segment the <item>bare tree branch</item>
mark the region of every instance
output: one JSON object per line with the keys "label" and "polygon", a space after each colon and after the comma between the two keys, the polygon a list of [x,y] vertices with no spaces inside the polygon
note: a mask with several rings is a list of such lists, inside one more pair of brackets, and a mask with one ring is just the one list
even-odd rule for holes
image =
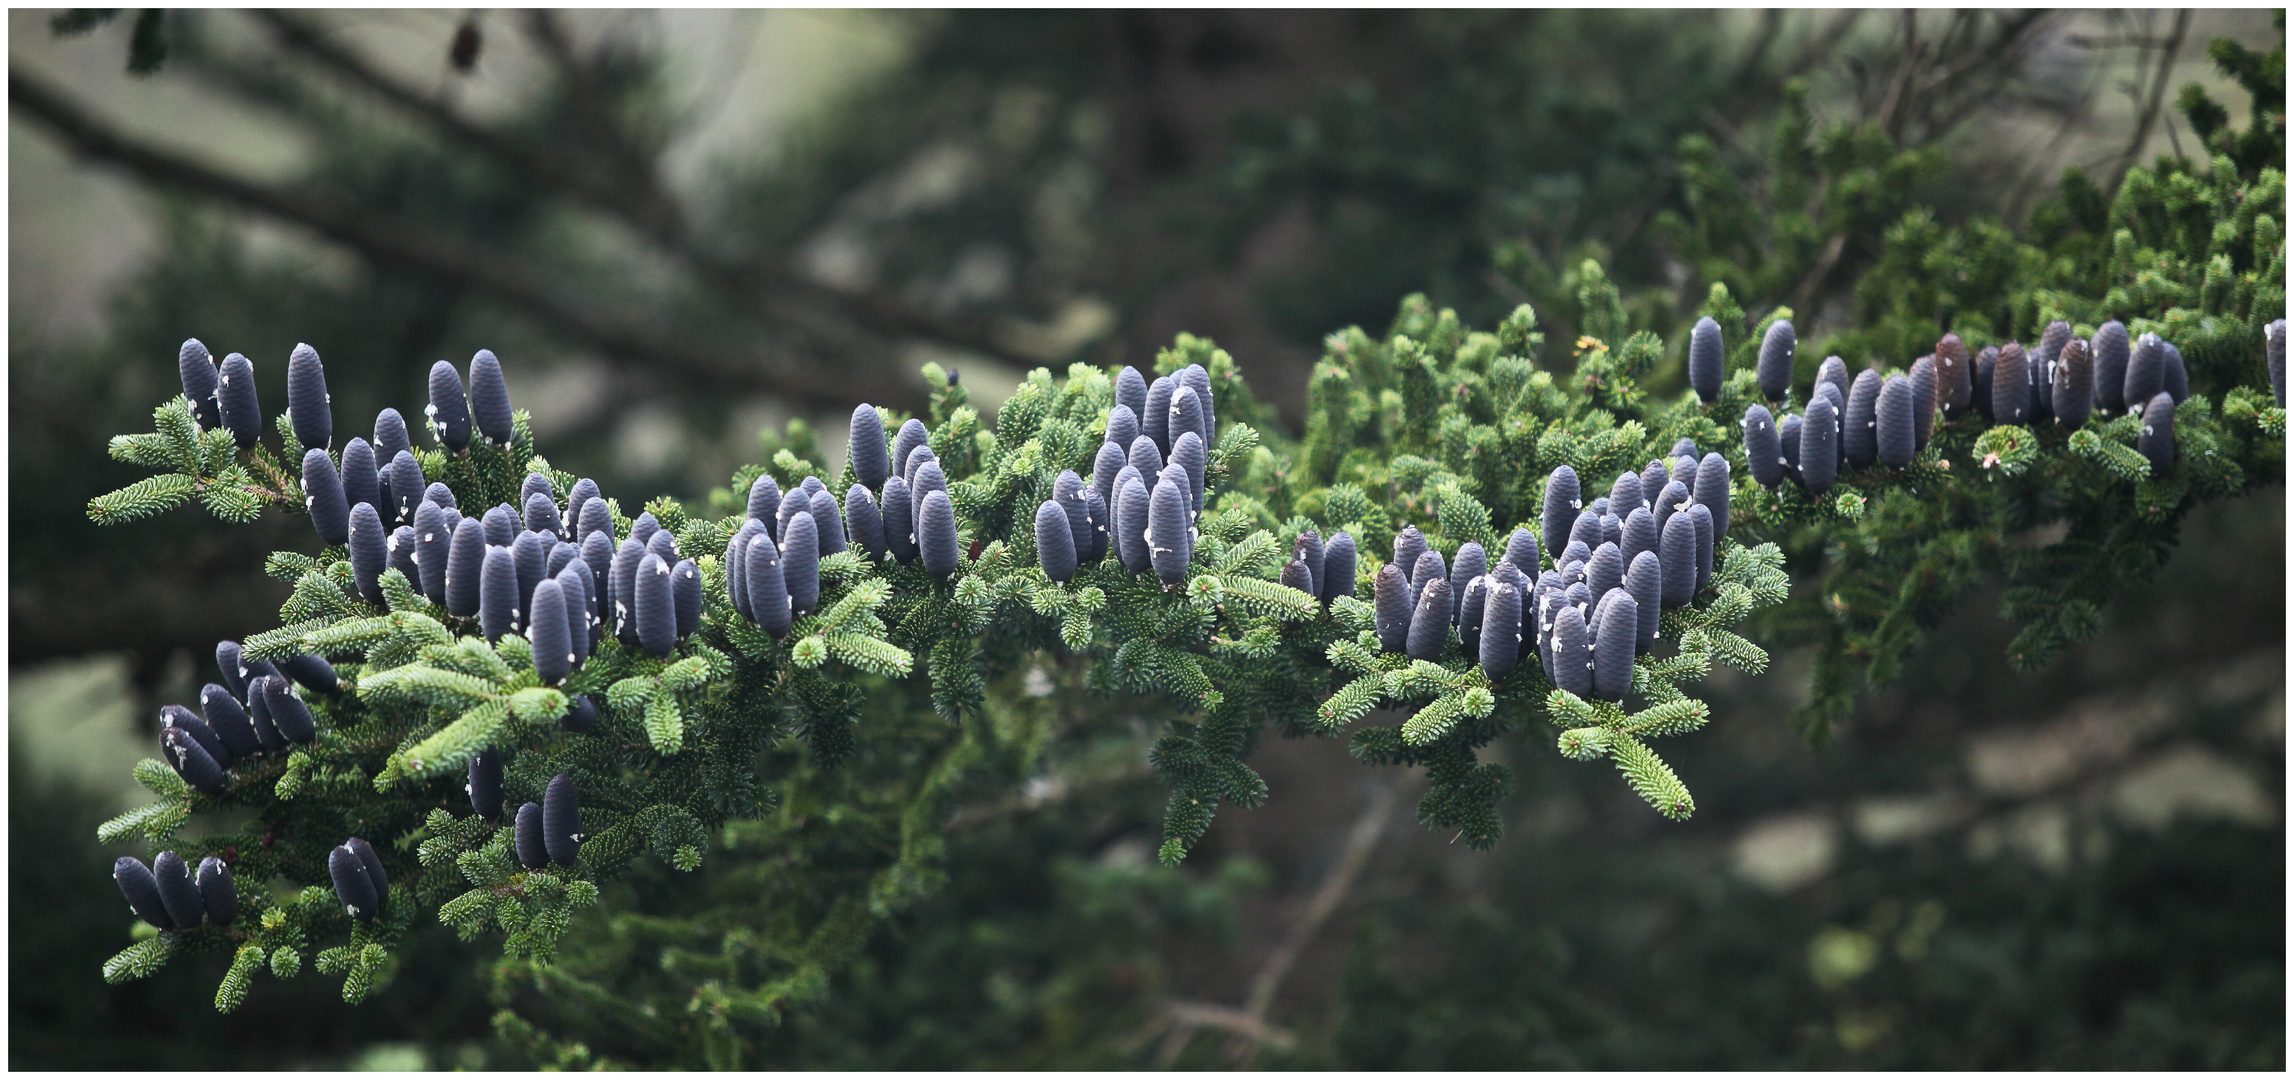
{"label": "bare tree branch", "polygon": [[599,207],[626,218],[652,239],[671,247],[681,247],[684,239],[683,213],[676,203],[652,183],[636,189],[608,181],[575,157],[515,138],[474,123],[434,96],[425,95],[379,71],[358,54],[329,40],[321,30],[298,16],[275,10],[256,10],[254,16],[268,24],[282,45],[315,59],[329,75],[338,76],[431,123],[447,135],[536,176],[547,179]]}
{"label": "bare tree branch", "polygon": [[[1243,1011],[1254,1023],[1263,1026],[1280,986],[1307,945],[1333,915],[1366,866],[1391,817],[1397,797],[1395,783],[1381,779],[1349,834],[1343,853],[1281,944],[1267,959],[1255,977]],[[1265,1039],[1238,1037],[1230,1046],[1230,1056],[1244,1069],[1251,1068]]]}
{"label": "bare tree branch", "polygon": [[2173,64],[2189,25],[2192,13],[2187,9],[2177,10],[2173,27],[2162,47],[2148,97],[2134,136],[2120,160],[2111,187],[2115,191],[2129,169],[2133,167],[2150,136],[2151,131],[2159,116],[2166,86],[2171,77]]}

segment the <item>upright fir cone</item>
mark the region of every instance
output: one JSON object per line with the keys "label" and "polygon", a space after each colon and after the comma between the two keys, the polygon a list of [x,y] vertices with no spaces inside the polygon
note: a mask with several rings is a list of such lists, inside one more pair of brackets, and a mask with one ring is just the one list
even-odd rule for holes
{"label": "upright fir cone", "polygon": [[1606,610],[1601,618],[1594,649],[1595,667],[1594,676],[1596,697],[1620,703],[1631,688],[1633,667],[1640,622],[1637,603],[1630,593],[1620,587],[1606,593],[1603,602]]}
{"label": "upright fir cone", "polygon": [[1323,594],[1323,575],[1325,552],[1321,537],[1318,531],[1310,527],[1301,531],[1293,542],[1293,558],[1306,568],[1310,576],[1310,587],[1305,590],[1308,594],[1320,598]]}
{"label": "upright fir cone", "polygon": [[394,569],[400,572],[409,584],[419,592],[420,588],[419,568],[416,562],[417,535],[411,525],[400,525],[394,529],[386,540],[386,570]]}
{"label": "upright fir cone", "polygon": [[466,392],[460,375],[450,362],[442,360],[432,364],[428,379],[429,400],[425,407],[426,420],[435,440],[453,455],[460,456],[467,452],[471,438],[472,424]]}
{"label": "upright fir cone", "polygon": [[204,902],[192,878],[189,866],[176,851],[163,851],[155,858],[152,869],[160,894],[161,902],[169,917],[178,927],[188,929],[202,925],[206,918]]}
{"label": "upright fir cone", "polygon": [[413,529],[415,541],[413,560],[418,574],[412,582],[423,595],[433,603],[442,605],[446,602],[447,580],[451,555],[452,535],[449,529],[447,511],[427,500],[417,507]]}
{"label": "upright fir cone", "polygon": [[569,704],[568,711],[558,720],[561,730],[578,734],[587,734],[594,730],[600,711],[599,705],[594,695],[584,694],[578,696]]}
{"label": "upright fir cone", "polygon": [[433,481],[426,487],[423,498],[444,510],[457,511],[448,521],[456,521],[460,518],[458,502],[451,491],[444,483]]}
{"label": "upright fir cone", "polygon": [[1582,697],[1590,697],[1593,693],[1593,657],[1583,614],[1578,607],[1564,604],[1555,614],[1551,645],[1551,677],[1556,687]]}
{"label": "upright fir cone", "polygon": [[398,452],[411,450],[412,444],[408,429],[400,413],[394,408],[385,407],[378,414],[374,426],[373,443],[378,461],[387,464],[394,460]]}
{"label": "upright fir cone", "polygon": [[1135,439],[1130,449],[1128,465],[1138,471],[1140,480],[1151,496],[1163,469],[1164,461],[1163,455],[1150,435],[1143,434]]}
{"label": "upright fir cone", "polygon": [[1158,377],[1148,387],[1145,411],[1140,414],[1143,435],[1152,441],[1159,455],[1167,459],[1172,446],[1172,434],[1169,428],[1171,398],[1177,387],[1169,377]]}
{"label": "upright fir cone", "polygon": [[1846,401],[1845,392],[1838,386],[1830,382],[1820,380],[1813,388],[1812,397],[1822,397],[1831,402],[1837,416],[1844,416],[1846,411]]}
{"label": "upright fir cone", "polygon": [[207,856],[200,861],[195,882],[209,921],[216,926],[228,926],[237,920],[239,900],[232,873],[227,863],[218,856]]}
{"label": "upright fir cone", "polygon": [[1748,466],[1755,481],[1765,487],[1775,489],[1782,481],[1785,469],[1785,459],[1780,446],[1780,435],[1777,425],[1766,407],[1756,404],[1748,407],[1742,422]]}
{"label": "upright fir cone", "polygon": [[1757,364],[1757,383],[1764,397],[1771,402],[1783,401],[1787,396],[1791,385],[1796,347],[1796,333],[1790,320],[1778,319],[1771,323],[1765,333],[1759,350]]}
{"label": "upright fir cone", "polygon": [[290,424],[298,442],[306,449],[331,450],[332,425],[331,404],[319,355],[310,345],[298,343],[291,353],[288,363],[287,395]]}
{"label": "upright fir cone", "polygon": [[338,845],[328,855],[329,872],[339,901],[354,920],[369,923],[380,917],[380,908],[374,884],[369,878],[366,866],[348,846]]}
{"label": "upright fir cone", "polygon": [[497,642],[502,636],[520,631],[517,568],[511,550],[505,547],[489,546],[485,549],[480,578],[480,601],[479,618],[482,634],[489,643]]}
{"label": "upright fir cone", "polygon": [[849,426],[848,459],[855,477],[866,488],[875,489],[880,487],[890,471],[890,462],[881,417],[873,405],[862,403],[853,410]]}
{"label": "upright fir cone", "polygon": [[131,856],[123,856],[115,861],[114,877],[132,912],[156,929],[167,930],[177,928],[166,911],[155,875],[142,861]]}
{"label": "upright fir cone", "polygon": [[510,548],[516,576],[518,627],[523,628],[529,625],[531,619],[533,590],[547,574],[548,534],[531,531],[522,531]]}
{"label": "upright fir cone", "polygon": [[1635,602],[1639,620],[1636,639],[1636,652],[1642,654],[1650,652],[1659,634],[1661,613],[1663,577],[1659,555],[1656,551],[1643,551],[1635,555],[1624,577],[1622,586]]}
{"label": "upright fir cone", "polygon": [[1278,577],[1278,584],[1294,589],[1309,596],[1315,595],[1311,572],[1302,561],[1294,557],[1284,567]]}
{"label": "upright fir cone", "polygon": [[1047,500],[1040,504],[1035,517],[1034,532],[1038,562],[1045,576],[1052,581],[1065,583],[1073,579],[1078,563],[1074,542],[1074,534],[1066,512],[1056,500]]}
{"label": "upright fir cone", "polygon": [[1704,506],[1711,516],[1716,534],[1725,535],[1730,523],[1731,491],[1730,466],[1726,458],[1716,452],[1708,452],[1699,464],[1692,498],[1697,505]]}
{"label": "upright fir cone", "polygon": [[1702,405],[1709,407],[1718,399],[1723,380],[1724,364],[1722,333],[1719,324],[1709,316],[1699,318],[1692,330],[1687,357],[1688,379]]}
{"label": "upright fir cone", "polygon": [[[918,508],[916,533],[922,562],[927,572],[944,579],[954,574],[961,564],[958,530],[952,502],[943,487],[925,491]],[[928,463],[919,473],[937,472],[937,467]]]}
{"label": "upright fir cone", "polygon": [[1190,481],[1183,467],[1175,463],[1168,466],[1150,498],[1147,539],[1151,564],[1159,580],[1166,586],[1178,585],[1185,580],[1193,546]]}
{"label": "upright fir cone", "polygon": [[1189,483],[1191,519],[1204,511],[1206,490],[1207,454],[1203,440],[1193,431],[1183,431],[1175,436],[1170,464],[1181,468]]}
{"label": "upright fir cone", "polygon": [[1179,386],[1174,390],[1166,424],[1166,429],[1175,451],[1182,433],[1194,433],[1199,440],[1207,442],[1202,404],[1193,387]]}
{"label": "upright fir cone", "polygon": [[[790,519],[776,560],[768,560],[782,592],[788,597],[791,617],[812,613],[817,609],[820,590],[819,562],[820,553],[814,518],[808,513],[796,515]],[[750,603],[755,608],[760,602],[755,589],[761,584],[752,570],[749,586],[751,590]],[[765,613],[759,612],[760,624],[764,623]],[[755,556],[756,548],[751,548],[751,559]]]}
{"label": "upright fir cone", "polygon": [[1452,590],[1457,614],[1455,618],[1456,633],[1468,656],[1479,658],[1479,634],[1486,610],[1489,589],[1497,581],[1487,573],[1468,579],[1462,587],[1454,585]]}
{"label": "upright fir cone", "polygon": [[347,546],[357,592],[368,603],[380,606],[385,602],[378,581],[387,567],[388,549],[388,535],[381,516],[372,504],[361,503],[351,509],[348,519]]}
{"label": "upright fir cone", "polygon": [[1526,575],[1535,575],[1540,569],[1540,553],[1536,535],[1526,528],[1517,528],[1508,538],[1502,562],[1511,564]]}
{"label": "upright fir cone", "polygon": [[[650,512],[642,512],[631,525],[628,536],[635,539],[642,545],[650,546],[655,535],[661,531],[661,527],[654,515]],[[808,509],[810,493],[808,489],[806,495]]]}
{"label": "upright fir cone", "polygon": [[481,349],[474,355],[470,365],[469,388],[468,394],[471,412],[477,432],[498,450],[506,450],[514,439],[514,416],[502,369],[497,358],[490,350]]}
{"label": "upright fir cone", "polygon": [[2144,410],[2153,397],[2164,390],[2164,341],[2155,333],[2147,332],[2135,341],[2125,369],[2122,396],[2131,412]]}
{"label": "upright fir cone", "polygon": [[1877,435],[1877,412],[1884,381],[1875,369],[1866,368],[1857,375],[1850,389],[1843,422],[1842,437],[1843,454],[1849,466],[1854,469],[1868,468],[1878,456]]}
{"label": "upright fir cone", "polygon": [[1448,574],[1453,601],[1461,601],[1465,594],[1467,584],[1475,578],[1485,575],[1489,569],[1486,551],[1479,542],[1468,541],[1460,545],[1456,558]]}
{"label": "upright fir cone", "polygon": [[483,526],[476,519],[464,517],[451,534],[444,566],[444,605],[449,615],[467,617],[479,614],[481,602],[481,576],[488,547]]}
{"label": "upright fir cone", "polygon": [[1197,396],[1202,416],[1202,425],[1199,432],[1207,447],[1217,442],[1217,429],[1215,413],[1215,398],[1207,369],[1202,364],[1191,364],[1179,370],[1174,377],[1176,382],[1193,389]]}
{"label": "upright fir cone", "polygon": [[1413,593],[1420,592],[1426,582],[1435,579],[1447,579],[1448,575],[1446,561],[1438,551],[1429,549],[1419,554],[1408,579]]}
{"label": "upright fir cone", "polygon": [[580,827],[577,789],[570,775],[560,772],[550,781],[545,790],[542,813],[544,848],[550,860],[560,866],[573,866],[579,858]]}
{"label": "upright fir cone", "polygon": [[2190,396],[2186,366],[2178,347],[2171,342],[2162,342],[2162,390],[2172,398],[2178,406]]}
{"label": "upright fir cone", "polygon": [[1719,538],[1709,511],[1703,504],[1695,504],[1686,513],[1692,523],[1696,538],[1696,591],[1700,593],[1709,588],[1714,571],[1717,546]]}
{"label": "upright fir cone", "polygon": [[1610,512],[1623,516],[1636,506],[1646,506],[1647,500],[1642,490],[1640,474],[1628,471],[1620,474],[1613,483],[1609,497]]}
{"label": "upright fir cone", "polygon": [[1694,523],[1687,513],[1674,514],[1664,527],[1658,552],[1662,579],[1662,604],[1666,607],[1679,607],[1688,604],[1694,595],[1696,583],[1697,535]]}
{"label": "upright fir cone", "polygon": [[880,508],[886,549],[893,559],[903,565],[914,563],[918,556],[913,496],[907,484],[901,477],[893,476],[887,479]]}
{"label": "upright fir cone", "polygon": [[309,652],[282,659],[276,666],[280,673],[307,690],[332,696],[346,689],[335,669],[324,657]]}
{"label": "upright fir cone", "polygon": [[227,768],[233,763],[235,755],[223,742],[217,732],[201,717],[181,705],[170,704],[162,707],[161,712],[163,730],[168,727],[181,728],[222,767]]}
{"label": "upright fir cone", "polygon": [[1347,531],[1340,530],[1334,533],[1324,547],[1320,600],[1326,609],[1337,597],[1354,597],[1357,583],[1357,552],[1355,540]]}
{"label": "upright fir cone", "polygon": [[928,459],[919,463],[914,476],[910,481],[911,496],[920,500],[934,492],[946,495],[948,491],[948,482],[940,463],[935,459]]}
{"label": "upright fir cone", "polygon": [[591,632],[595,609],[593,580],[586,564],[577,559],[566,564],[552,579],[559,587],[563,601],[562,606],[572,652],[577,662],[591,654],[594,644]]}
{"label": "upright fir cone", "polygon": [[1118,483],[1119,496],[1115,508],[1115,540],[1118,557],[1124,568],[1134,574],[1149,572],[1154,567],[1146,536],[1151,498],[1143,481],[1136,471],[1127,466],[1125,473]]}
{"label": "upright fir cone", "polygon": [[1803,484],[1811,493],[1822,494],[1831,487],[1837,474],[1839,459],[1839,430],[1838,415],[1829,397],[1817,396],[1809,401],[1803,420],[1799,466]]}
{"label": "upright fir cone", "polygon": [[302,470],[302,487],[305,494],[306,508],[316,532],[324,544],[337,545],[347,543],[349,506],[341,480],[327,451],[319,447],[305,452]]}
{"label": "upright fir cone", "polygon": [[844,503],[845,534],[871,561],[882,561],[887,552],[882,515],[874,498],[865,484],[856,483],[847,491]]}
{"label": "upright fir cone", "polygon": [[1123,453],[1141,433],[1140,423],[1135,411],[1126,405],[1119,403],[1110,408],[1103,430],[1103,446],[1112,445]]}
{"label": "upright fir cone", "polygon": [[394,454],[389,467],[391,497],[390,522],[391,526],[412,525],[415,509],[422,501],[422,494],[429,484],[411,451],[400,449]]}
{"label": "upright fir cone", "polygon": [[308,707],[292,689],[283,677],[271,676],[263,679],[266,709],[273,725],[286,740],[295,744],[307,745],[315,740],[316,728],[315,718]]}
{"label": "upright fir cone", "polygon": [[1413,525],[1405,525],[1395,538],[1393,544],[1393,564],[1404,572],[1406,584],[1410,586],[1414,595],[1417,586],[1416,569],[1421,557],[1428,551],[1428,545],[1422,533]]}
{"label": "upright fir cone", "polygon": [[1404,653],[1407,646],[1413,609],[1406,576],[1396,565],[1388,564],[1380,569],[1374,581],[1374,622],[1382,650],[1389,653]]}
{"label": "upright fir cone", "polygon": [[1670,468],[1665,460],[1651,460],[1639,475],[1640,490],[1644,497],[1644,508],[1652,505],[1656,497],[1670,480]]}
{"label": "upright fir cone", "polygon": [[1085,508],[1088,534],[1080,538],[1079,557],[1086,564],[1098,563],[1105,559],[1110,549],[1112,521],[1108,505],[1096,490],[1085,488],[1081,493]]}
{"label": "upright fir cone", "polygon": [[164,759],[191,788],[207,794],[220,796],[228,785],[224,767],[184,728],[171,725],[162,729],[160,739]]}
{"label": "upright fir cone", "polygon": [[548,533],[563,537],[566,531],[561,521],[556,503],[548,493],[534,492],[524,496],[524,525],[527,530]]}
{"label": "upright fir cone", "polygon": [[843,523],[841,508],[834,496],[825,490],[812,493],[809,511],[814,520],[820,555],[824,557],[846,551],[849,546]]}
{"label": "upright fir cone", "polygon": [[894,436],[888,463],[889,469],[905,481],[909,474],[909,457],[917,447],[927,446],[930,432],[920,419],[910,418],[904,422]]}
{"label": "upright fir cone", "polygon": [[1052,500],[1065,514],[1070,535],[1079,563],[1093,562],[1089,554],[1093,530],[1088,503],[1084,497],[1087,487],[1081,478],[1071,470],[1063,470],[1054,480]]}
{"label": "upright fir cone", "polygon": [[376,850],[363,839],[353,836],[347,839],[343,846],[347,848],[356,856],[367,873],[368,880],[374,889],[378,916],[381,909],[387,905],[389,890],[389,880]]}
{"label": "upright fir cone", "polygon": [[1113,442],[1101,443],[1094,460],[1091,485],[1094,490],[1100,493],[1103,499],[1113,499],[1115,477],[1129,461],[1125,448]]}
{"label": "upright fir cone", "polygon": [[2019,342],[2009,342],[2001,346],[1993,365],[1990,392],[1992,414],[1996,422],[2003,424],[2027,424],[2031,418],[2030,401],[2031,392],[2027,353]]}
{"label": "upright fir cone", "polygon": [[1829,384],[1835,387],[1841,396],[1835,404],[1844,408],[1844,404],[1851,385],[1845,362],[1842,358],[1836,355],[1830,355],[1819,366],[1816,378],[1816,385],[1821,386]]}
{"label": "upright fir cone", "polygon": [[2090,414],[2094,395],[2094,370],[2089,345],[2083,340],[2074,338],[2065,344],[2059,356],[2054,391],[2054,411],[2058,425],[2074,431],[2083,426]]}
{"label": "upright fir cone", "polygon": [[750,617],[769,634],[777,639],[786,636],[793,622],[794,612],[786,587],[779,548],[770,537],[760,533],[750,538],[743,560],[745,591]]}
{"label": "upright fir cone", "polygon": [[[811,493],[798,486],[784,495],[774,514],[774,535],[778,538],[785,540],[789,522],[793,517],[810,514],[811,504]],[[818,524],[816,520],[814,536],[818,537]]]}
{"label": "upright fir cone", "polygon": [[[1668,521],[1694,500],[1687,485],[1680,480],[1675,480],[1668,483],[1660,494],[1653,508],[1654,523],[1660,542]],[[1693,483],[1696,478],[1692,473],[1689,479]]]}
{"label": "upright fir cone", "polygon": [[666,657],[672,654],[679,636],[675,598],[674,567],[652,552],[648,552],[639,563],[634,590],[636,605],[635,620],[640,646],[653,656]]}
{"label": "upright fir cone", "polygon": [[250,720],[265,754],[285,753],[290,744],[270,715],[268,686],[283,679],[272,673],[249,680],[247,704]]}
{"label": "upright fir cone", "polygon": [[1936,410],[1936,373],[1934,357],[1923,357],[1913,363],[1907,378],[1912,396],[1913,428],[1915,452],[1926,447],[1932,436]]}
{"label": "upright fir cone", "polygon": [[187,338],[179,349],[179,375],[182,389],[191,406],[196,424],[202,431],[215,429],[221,423],[216,394],[218,383],[216,366],[208,349],[197,338]]}
{"label": "upright fir cone", "polygon": [[1647,507],[1636,507],[1625,520],[1619,550],[1622,562],[1628,566],[1639,553],[1657,551],[1660,537],[1655,517]]}
{"label": "upright fir cone", "polygon": [[532,647],[535,672],[545,686],[560,686],[570,675],[576,658],[566,617],[563,590],[554,578],[541,581],[536,587],[533,602],[532,619],[528,634]]}
{"label": "upright fir cone", "polygon": [[1934,352],[1937,368],[1937,398],[1947,420],[1956,420],[1971,410],[1973,394],[1973,370],[1965,344],[1956,333],[1946,333],[1938,342]]}
{"label": "upright fir cone", "polygon": [[2093,356],[2094,406],[2107,417],[2117,417],[2132,408],[2141,408],[2142,402],[2129,403],[2124,397],[2130,350],[2129,334],[2124,324],[2114,318],[2098,328],[2090,344]]}
{"label": "upright fir cone", "polygon": [[1621,586],[1625,567],[1620,548],[1615,544],[1605,542],[1593,552],[1585,566],[1585,580],[1589,590],[1595,597],[1605,596],[1610,590]]}
{"label": "upright fir cone", "polygon": [[1974,411],[1986,419],[1997,422],[1991,394],[1999,348],[1995,346],[1987,346],[1979,354],[1973,365],[1973,388],[1971,398]]}
{"label": "upright fir cone", "polygon": [[545,845],[542,804],[535,802],[528,802],[521,805],[516,814],[514,830],[515,851],[520,865],[529,870],[543,870],[550,864]]}
{"label": "upright fir cone", "polygon": [[255,756],[261,753],[261,744],[246,710],[227,688],[210,682],[201,688],[200,708],[206,722],[235,759]]}
{"label": "upright fir cone", "polygon": [[746,518],[760,521],[777,540],[777,530],[780,520],[779,509],[783,501],[783,496],[774,478],[767,474],[756,477],[749,490],[746,506]]}
{"label": "upright fir cone", "polygon": [[215,394],[221,424],[232,432],[236,444],[242,451],[254,447],[261,437],[262,415],[251,364],[245,356],[235,352],[228,355],[221,364]]}
{"label": "upright fir cone", "polygon": [[1117,404],[1127,407],[1143,422],[1146,415],[1149,389],[1146,381],[1139,371],[1128,365],[1124,365],[1116,372],[1114,381]]}
{"label": "upright fir cone", "polygon": [[925,463],[938,462],[938,457],[929,445],[919,445],[912,449],[902,465],[900,472],[901,477],[909,486],[913,494],[920,500],[922,492],[917,489],[917,473]]}
{"label": "upright fir cone", "polygon": [[1485,676],[1495,683],[1501,682],[1517,663],[1521,655],[1522,619],[1521,594],[1514,585],[1500,581],[1488,587],[1479,623],[1476,655]]}
{"label": "upright fir cone", "polygon": [[1439,659],[1449,639],[1452,626],[1452,598],[1449,583],[1446,579],[1437,577],[1427,581],[1419,591],[1417,603],[1411,615],[1405,637],[1405,653],[1413,659],[1435,661]]}
{"label": "upright fir cone", "polygon": [[1915,455],[1914,396],[1908,380],[1903,375],[1886,379],[1876,404],[1874,441],[1877,461],[1887,468],[1899,469],[1909,465]]}
{"label": "upright fir cone", "polygon": [[601,626],[609,629],[614,621],[610,596],[613,568],[617,550],[612,541],[610,532],[598,531],[585,538],[580,549],[580,559],[590,571],[591,599]]}
{"label": "upright fir cone", "polygon": [[2154,476],[2163,473],[2175,460],[2174,422],[2176,410],[2171,396],[2162,391],[2151,397],[2143,411],[2141,433],[2138,439],[2138,450],[2150,461]]}

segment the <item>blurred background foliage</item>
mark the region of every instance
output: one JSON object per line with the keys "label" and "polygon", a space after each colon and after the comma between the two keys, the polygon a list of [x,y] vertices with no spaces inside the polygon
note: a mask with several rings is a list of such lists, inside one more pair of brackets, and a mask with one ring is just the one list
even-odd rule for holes
{"label": "blurred background foliage", "polygon": [[[1753,312],[1789,304],[1803,329],[1902,365],[1903,307],[1871,286],[1888,231],[1916,210],[1944,228],[2076,235],[2135,163],[2227,152],[2246,170],[2283,162],[2283,19],[2268,12],[124,12],[11,14],[11,1064],[25,1068],[694,1064],[693,1053],[594,1025],[579,1050],[492,1014],[503,1005],[563,1036],[567,1017],[440,931],[412,945],[394,983],[363,1008],[264,984],[227,1019],[203,1007],[215,973],[183,967],[116,989],[96,977],[126,923],[92,825],[116,810],[159,703],[192,698],[214,641],[270,626],[284,588],[257,573],[262,552],[303,542],[294,520],[226,531],[199,516],[99,533],[82,507],[130,478],[101,448],[174,389],[170,358],[185,335],[254,357],[266,400],[283,402],[283,355],[299,340],[323,351],[340,418],[416,402],[429,363],[495,349],[552,460],[618,492],[698,496],[809,420],[833,463],[852,400],[918,408],[925,360],[957,366],[984,407],[1034,364],[1145,362],[1180,330],[1216,338],[1278,415],[1294,422],[1321,336],[1354,323],[1379,331],[1412,291],[1481,326],[1530,301],[1551,342],[1653,329],[1673,345],[1716,280]],[[1509,747],[1508,841],[1488,855],[1459,850],[1407,821],[1410,778],[1365,777],[1334,743],[1272,740],[1255,762],[1278,795],[1265,810],[1224,816],[1182,870],[1151,862],[1163,794],[1143,762],[1159,716],[1070,724],[1046,774],[968,791],[950,813],[944,888],[873,935],[822,1000],[761,1033],[750,1061],[792,1067],[2283,1068],[2283,493],[2204,508],[2161,576],[2111,607],[2106,631],[2033,674],[2011,672],[1988,585],[1816,752],[1784,722],[1808,684],[1806,649],[1765,680],[1714,678],[1715,725],[1674,764],[1699,778],[1704,813],[1674,827],[1537,744]],[[731,839],[700,877],[626,882],[615,908],[691,915],[772,856]],[[565,954],[592,979],[628,958],[606,943]],[[1602,263],[1623,315],[1579,268]]]}

